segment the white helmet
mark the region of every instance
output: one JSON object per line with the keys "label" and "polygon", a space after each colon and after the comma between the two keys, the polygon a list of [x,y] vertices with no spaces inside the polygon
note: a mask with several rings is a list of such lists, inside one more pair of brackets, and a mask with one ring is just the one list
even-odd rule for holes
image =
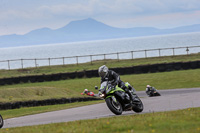
{"label": "white helmet", "polygon": [[149,85],[147,85],[147,88],[152,87]]}
{"label": "white helmet", "polygon": [[84,92],[87,92],[88,90],[89,89],[85,89]]}
{"label": "white helmet", "polygon": [[108,70],[108,66],[107,68],[104,64],[103,66],[99,67],[98,72],[100,77],[104,78],[107,74],[109,69]]}

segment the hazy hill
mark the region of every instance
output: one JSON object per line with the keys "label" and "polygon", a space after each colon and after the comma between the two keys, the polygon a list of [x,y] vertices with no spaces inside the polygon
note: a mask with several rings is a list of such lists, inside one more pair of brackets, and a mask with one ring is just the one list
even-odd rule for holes
{"label": "hazy hill", "polygon": [[0,36],[0,47],[7,47],[24,46],[33,45],[44,44],[57,43],[72,42],[79,41],[98,40],[116,38],[130,37],[145,36],[152,35],[169,34],[176,33],[195,32],[199,32],[200,30],[200,24],[187,26],[184,26],[171,29],[158,29],[151,27],[147,27],[125,28],[118,28],[109,26],[103,23],[102,23],[90,18],[82,20],[74,21],[73,21],[61,28],[54,30],[47,28],[45,28],[34,30],[26,34],[22,35],[16,35],[16,34]]}

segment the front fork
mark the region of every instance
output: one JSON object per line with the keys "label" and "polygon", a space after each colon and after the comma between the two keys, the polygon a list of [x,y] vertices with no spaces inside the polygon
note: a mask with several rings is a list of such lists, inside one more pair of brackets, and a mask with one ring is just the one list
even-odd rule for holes
{"label": "front fork", "polygon": [[116,96],[113,96],[111,97],[113,101],[117,104],[118,103],[116,98],[114,97]]}

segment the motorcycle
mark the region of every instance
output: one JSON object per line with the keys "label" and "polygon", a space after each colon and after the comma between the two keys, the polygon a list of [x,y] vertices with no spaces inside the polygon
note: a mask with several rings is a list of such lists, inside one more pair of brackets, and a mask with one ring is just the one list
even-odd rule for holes
{"label": "motorcycle", "polygon": [[[105,99],[105,101],[108,107],[113,113],[117,115],[121,115],[123,111],[128,111],[132,110],[137,113],[139,113],[143,111],[143,104],[139,97],[135,94],[134,89],[127,81],[125,84],[126,86],[132,94],[134,99],[133,101],[130,97],[124,90],[117,86],[113,86],[110,82],[106,81],[105,81],[101,83],[101,86],[99,90],[99,97]],[[98,89],[98,87],[95,87],[95,89]]]}
{"label": "motorcycle", "polygon": [[153,87],[151,89],[151,90],[146,92],[146,94],[150,97],[157,96],[161,96],[161,94],[157,91],[158,90]]}
{"label": "motorcycle", "polygon": [[2,128],[4,124],[3,118],[0,114],[0,128]]}

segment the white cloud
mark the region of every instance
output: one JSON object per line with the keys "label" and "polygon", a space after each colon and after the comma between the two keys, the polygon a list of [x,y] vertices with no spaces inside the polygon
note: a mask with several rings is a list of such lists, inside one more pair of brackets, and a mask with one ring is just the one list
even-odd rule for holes
{"label": "white cloud", "polygon": [[37,0],[34,1],[30,0],[0,0],[0,35],[4,34],[17,33],[25,33],[34,29],[43,27],[56,28],[62,27],[71,21],[91,17],[106,23],[112,26],[121,27],[149,26],[160,27],[172,27],[185,24],[191,24],[199,22],[200,0],[135,0],[75,0],[77,1],[69,0],[41,0],[43,1]]}
{"label": "white cloud", "polygon": [[46,6],[42,6],[38,8],[38,11],[44,13],[44,12],[55,15],[64,15],[75,16],[91,14],[92,10],[89,8],[80,4],[73,4],[71,5],[60,5]]}
{"label": "white cloud", "polygon": [[[125,28],[132,27],[147,27],[166,28],[172,28],[180,26],[190,25],[195,24],[199,24],[200,22],[200,9],[199,11],[183,12],[175,13],[161,14],[145,16],[129,17],[125,17],[120,20],[117,18],[108,19],[109,17],[109,15],[105,21],[101,17],[100,20],[108,24],[108,25],[112,25],[116,27],[121,27]],[[120,21],[117,21],[118,20]],[[123,24],[125,25],[122,25]]]}

